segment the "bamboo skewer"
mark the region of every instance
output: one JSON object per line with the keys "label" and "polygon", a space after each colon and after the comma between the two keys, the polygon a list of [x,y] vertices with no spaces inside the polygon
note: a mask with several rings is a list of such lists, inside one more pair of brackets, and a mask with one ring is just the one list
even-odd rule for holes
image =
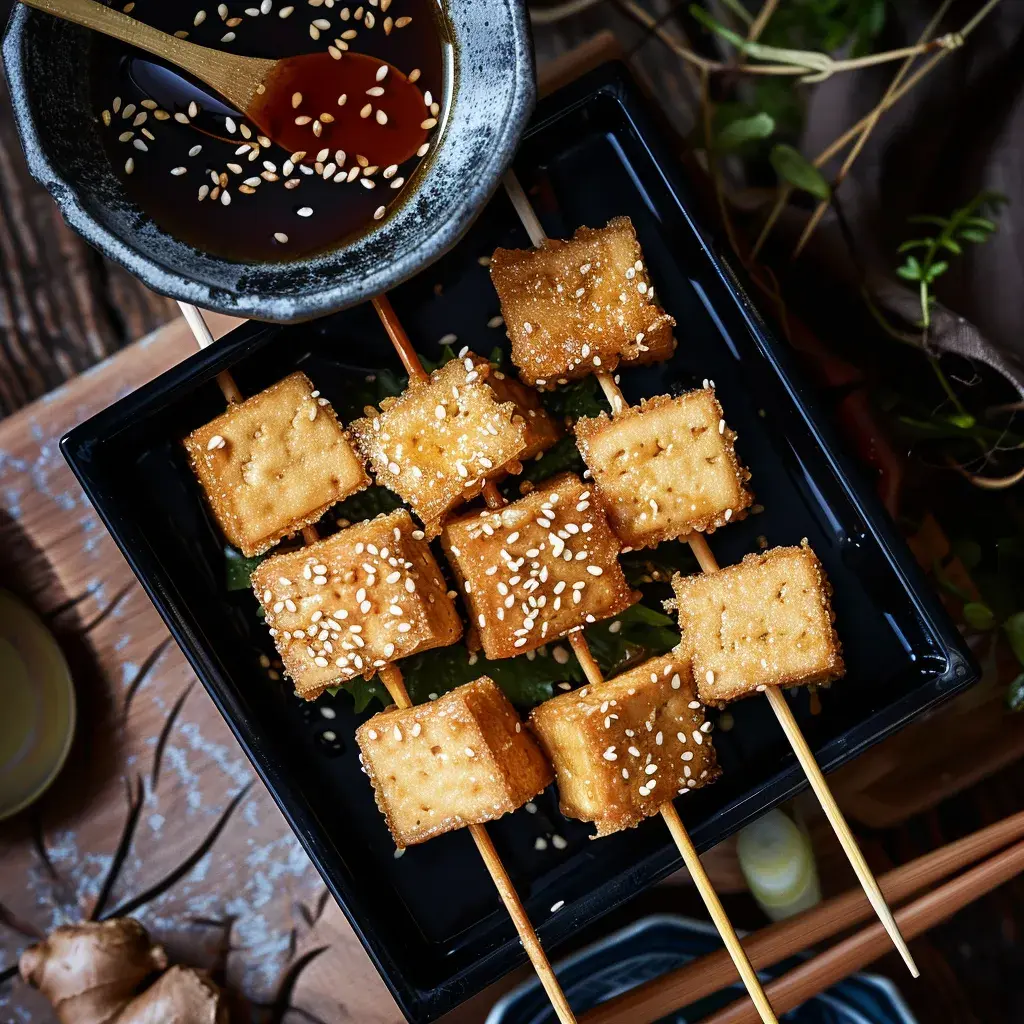
{"label": "bamboo skewer", "polygon": [[[564,1024],[575,1024],[576,1019],[510,878],[484,825],[471,823],[468,829],[515,926],[525,950],[540,980],[559,1019]],[[372,303],[411,381],[427,381],[429,377],[387,296],[382,294],[372,299]],[[380,677],[398,707],[413,707],[400,671],[394,664],[380,670]],[[482,490],[489,507],[500,507],[506,503],[493,481],[487,481]]]}
{"label": "bamboo skewer", "polygon": [[[701,863],[694,847],[673,804],[669,801],[661,810],[663,816],[697,887],[749,993],[765,1024],[777,1024],[777,1019],[743,950],[739,939]],[[381,296],[374,300],[374,305],[411,379],[416,368],[421,376],[425,375],[410,341],[386,297]],[[590,650],[582,629],[568,634],[568,639],[590,683],[595,684],[603,682],[603,676]],[[502,507],[507,503],[493,481],[487,481],[483,488],[483,496],[488,506],[493,509]],[[503,890],[498,876],[491,873],[515,921],[516,915]],[[534,965],[550,997],[552,993],[538,963],[535,959]],[[481,833],[486,837],[483,826],[472,826]],[[511,894],[520,910],[521,906],[512,889]],[[474,832],[474,838],[480,848],[480,837]],[[539,955],[545,956],[537,943]]]}
{"label": "bamboo skewer", "polygon": [[[560,1021],[564,1024],[575,1024],[576,1019],[511,880],[485,826],[481,824],[470,824],[467,828],[472,837],[503,902],[515,926],[527,954],[539,978]],[[398,708],[413,707],[400,670],[397,665],[389,664],[379,670],[379,676]]]}
{"label": "bamboo skewer", "polygon": [[[472,824],[468,828],[533,965],[549,998],[561,1024],[576,1024],[576,1020],[511,880],[484,825]],[[428,379],[387,297],[382,295],[372,301],[411,379]],[[399,709],[413,707],[399,667],[387,665],[379,670],[379,676]],[[201,350],[211,345],[214,339],[199,309],[191,304],[178,302]],[[216,378],[228,405],[242,401],[243,397],[229,371],[222,371]],[[310,544],[320,538],[315,525],[302,528],[303,541]]]}
{"label": "bamboo skewer", "polygon": [[[766,696],[822,808],[871,904],[913,977],[919,977],[919,972],[908,947],[848,824],[843,816],[784,696],[777,687],[767,687]],[[504,183],[510,198],[534,245],[539,246],[546,237],[543,228],[529,200],[512,171],[505,175]],[[691,533],[687,539],[703,573],[716,572],[719,567],[703,533]],[[596,376],[615,417],[626,407],[621,392],[610,374],[598,372]]]}
{"label": "bamboo skewer", "polygon": [[[717,929],[735,967],[763,1021],[769,1024],[777,1019],[769,1001],[711,882],[673,802],[669,800],[659,809],[662,817]],[[534,210],[514,173],[509,171],[503,180],[506,190],[535,247],[539,247],[547,237]],[[602,674],[592,656],[582,631],[569,634],[569,641],[589,682],[594,685],[603,681]],[[621,392],[610,375],[598,372],[597,379],[615,415],[621,414],[625,406]]]}
{"label": "bamboo skewer", "polygon": [[[729,956],[762,1020],[767,1024],[777,1021],[773,1008],[708,876],[673,802],[669,800],[660,807],[660,813],[723,941]],[[599,668],[593,658],[582,632],[578,631],[568,636],[590,685],[598,685],[604,681]]]}
{"label": "bamboo skewer", "polygon": [[[215,340],[199,308],[194,305],[179,300],[178,303],[200,349],[204,349],[213,344]],[[217,374],[216,380],[224,398],[229,406],[242,402],[244,398],[231,373],[226,370]],[[306,525],[300,530],[305,544],[313,543],[320,538],[315,525]]]}
{"label": "bamboo skewer", "polygon": [[[200,310],[193,304],[178,301],[178,304],[191,330],[200,349],[204,349],[212,345],[215,340]],[[229,405],[236,404],[242,401],[243,397],[229,371],[223,371],[215,377],[226,401]]]}
{"label": "bamboo skewer", "polygon": [[[581,1018],[581,1024],[615,1024],[627,1020],[634,1024],[651,1024],[734,983],[733,967],[724,949],[700,958],[597,1006]],[[761,929],[747,938],[747,949],[754,967],[762,971],[871,917],[875,911],[862,891],[857,887],[786,920]],[[880,877],[879,883],[887,900],[897,903],[1024,838],[1024,811],[995,824],[931,852]]]}

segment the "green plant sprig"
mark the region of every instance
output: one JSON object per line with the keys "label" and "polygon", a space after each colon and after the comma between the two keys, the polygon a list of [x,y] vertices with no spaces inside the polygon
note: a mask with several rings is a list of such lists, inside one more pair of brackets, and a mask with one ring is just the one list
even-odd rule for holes
{"label": "green plant sprig", "polygon": [[[1008,201],[1005,196],[993,191],[982,191],[964,206],[956,210],[948,217],[927,214],[910,217],[910,223],[932,225],[939,229],[935,234],[906,241],[898,247],[898,252],[908,254],[896,273],[905,280],[917,283],[920,297],[921,318],[918,324],[926,333],[931,326],[931,307],[935,300],[932,288],[934,281],[948,270],[949,264],[948,255],[962,255],[964,243],[983,244],[995,231],[997,226],[994,220],[981,214],[986,211],[995,214]],[[914,250],[921,250],[920,259]]]}

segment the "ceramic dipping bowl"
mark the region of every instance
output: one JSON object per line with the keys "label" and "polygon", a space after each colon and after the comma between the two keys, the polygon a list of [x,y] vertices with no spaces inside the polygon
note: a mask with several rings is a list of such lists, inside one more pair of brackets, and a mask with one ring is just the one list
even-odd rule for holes
{"label": "ceramic dipping bowl", "polygon": [[535,101],[535,70],[525,0],[448,0],[444,5],[450,27],[453,55],[452,98],[446,123],[420,168],[407,198],[377,227],[329,252],[282,263],[240,263],[207,254],[161,230],[128,196],[99,138],[102,127],[90,95],[94,37],[89,31],[15,3],[3,44],[3,57],[18,128],[31,173],[51,193],[67,222],[95,247],[159,293],[209,309],[241,317],[280,322],[299,321],[331,313],[385,291],[429,264],[456,243],[490,196],[512,158]]}

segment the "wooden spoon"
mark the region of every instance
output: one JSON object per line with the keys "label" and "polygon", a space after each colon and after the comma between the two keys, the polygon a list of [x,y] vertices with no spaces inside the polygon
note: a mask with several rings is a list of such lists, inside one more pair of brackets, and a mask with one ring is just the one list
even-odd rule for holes
{"label": "wooden spoon", "polygon": [[266,136],[290,153],[302,152],[308,163],[323,149],[364,156],[370,164],[385,166],[401,163],[415,154],[436,122],[425,107],[422,93],[400,70],[377,58],[347,51],[335,59],[327,50],[275,60],[240,56],[191,43],[158,30],[92,0],[22,0],[29,6],[120,40],[171,63],[213,88]]}

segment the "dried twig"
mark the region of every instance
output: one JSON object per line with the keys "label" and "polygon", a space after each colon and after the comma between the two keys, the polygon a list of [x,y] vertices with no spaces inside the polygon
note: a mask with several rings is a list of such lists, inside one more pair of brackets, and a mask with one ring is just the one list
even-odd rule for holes
{"label": "dried twig", "polygon": [[[878,113],[884,113],[897,103],[941,62],[949,51],[940,51],[929,58],[895,90],[887,99],[883,99],[875,108],[838,137],[816,157],[812,161],[814,166],[820,168],[839,153],[871,123]],[[785,206],[793,189],[787,185],[782,185],[772,209],[750,254],[751,259],[756,257]],[[965,39],[1000,1],[989,0],[963,28],[959,34]]]}
{"label": "dried twig", "polygon": [[740,253],[726,202],[721,173],[716,161],[713,147],[712,126],[712,107],[709,91],[709,76],[706,69],[701,69],[701,88],[700,95],[703,127],[708,168],[708,172],[711,176],[713,183],[720,216],[732,251],[739,257]]}
{"label": "dried twig", "polygon": [[[913,64],[915,57],[910,55],[898,70],[885,92],[881,101],[868,116],[868,121],[844,161],[834,180],[829,197],[820,201],[804,228],[791,257],[797,258],[805,246],[830,205],[832,195],[846,177],[881,118],[885,108],[884,105],[901,85]],[[938,26],[952,4],[952,0],[945,0],[921,33],[919,44],[927,41]]]}
{"label": "dried twig", "polygon": [[681,59],[708,73],[735,72],[754,75],[799,77],[805,82],[820,82],[839,72],[849,71],[938,49],[943,53],[960,45],[960,39],[954,34],[918,47],[909,47],[861,57],[837,60],[824,53],[767,47],[738,35],[714,23],[719,34],[728,33],[726,37],[743,52],[755,57],[772,53],[785,56],[789,62],[767,63],[734,63],[706,58],[685,45],[672,35],[661,22],[633,0],[615,0],[616,4],[643,27],[655,35]]}
{"label": "dried twig", "polygon": [[757,41],[778,6],[779,0],[765,0],[756,17],[750,25],[747,35],[747,41],[752,42]]}

